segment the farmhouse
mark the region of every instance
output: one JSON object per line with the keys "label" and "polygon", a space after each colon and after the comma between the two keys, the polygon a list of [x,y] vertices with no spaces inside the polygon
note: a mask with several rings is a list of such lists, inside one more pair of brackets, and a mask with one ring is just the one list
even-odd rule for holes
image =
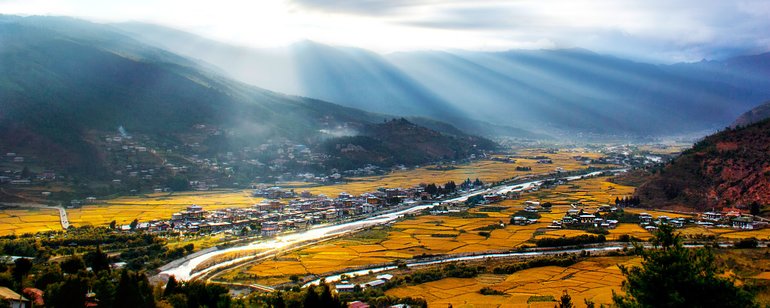
{"label": "farmhouse", "polygon": [[353,284],[338,284],[334,286],[338,293],[346,292],[354,292],[355,285]]}
{"label": "farmhouse", "polygon": [[376,279],[377,280],[370,281],[365,283],[364,286],[367,288],[377,288],[382,286],[386,283],[385,282],[384,280]]}
{"label": "farmhouse", "polygon": [[0,302],[5,303],[8,307],[13,308],[26,308],[29,302],[29,300],[17,293],[6,287],[0,287]]}

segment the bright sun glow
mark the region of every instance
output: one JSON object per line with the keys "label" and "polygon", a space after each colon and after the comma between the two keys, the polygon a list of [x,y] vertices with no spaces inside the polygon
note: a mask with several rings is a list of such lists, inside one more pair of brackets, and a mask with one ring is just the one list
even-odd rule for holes
{"label": "bright sun glow", "polygon": [[557,48],[579,47],[618,55],[666,62],[728,56],[732,53],[764,52],[770,49],[770,41],[765,30],[770,28],[770,3],[760,0],[724,1],[619,1],[597,0],[575,1],[569,0],[543,1],[530,0],[514,1],[485,0],[473,1],[445,0],[380,0],[358,1],[334,0],[227,0],[223,1],[143,0],[0,0],[0,13],[30,15],[34,14],[75,16],[101,22],[139,21],[162,24],[236,44],[257,47],[276,47],[307,39],[329,44],[353,46],[384,52],[424,49],[460,49],[487,50]]}

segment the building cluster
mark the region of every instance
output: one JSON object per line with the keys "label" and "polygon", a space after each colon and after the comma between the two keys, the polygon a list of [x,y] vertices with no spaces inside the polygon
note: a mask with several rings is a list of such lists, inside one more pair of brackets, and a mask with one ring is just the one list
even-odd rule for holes
{"label": "building cluster", "polygon": [[348,292],[352,292],[356,291],[357,287],[362,291],[368,289],[374,288],[378,288],[384,286],[387,281],[393,279],[393,275],[389,274],[383,274],[377,276],[374,280],[366,282],[362,284],[354,284],[344,280],[337,284],[335,286],[336,291],[341,293]]}
{"label": "building cluster", "polygon": [[169,220],[162,220],[139,223],[132,227],[131,225],[121,226],[124,231],[132,230],[165,231],[172,230],[185,233],[212,233],[225,232],[244,235],[251,234],[259,234],[263,236],[273,236],[281,232],[307,228],[316,224],[352,218],[369,214],[402,204],[413,204],[420,201],[425,195],[424,189],[419,186],[409,188],[383,188],[356,196],[343,192],[333,198],[322,195],[313,195],[305,190],[298,195],[292,190],[286,190],[278,187],[260,188],[254,190],[254,195],[267,198],[249,208],[228,208],[213,210],[207,210],[197,205],[188,206],[185,210],[173,214]]}
{"label": "building cluster", "polygon": [[608,205],[604,205],[600,206],[590,213],[585,210],[580,203],[570,205],[573,207],[567,210],[567,211],[561,220],[554,220],[548,228],[553,228],[557,229],[562,228],[593,228],[612,229],[617,228],[618,220],[608,218],[608,214],[617,212],[619,208]]}
{"label": "building cluster", "polygon": [[681,228],[685,226],[689,221],[684,218],[671,218],[665,215],[661,215],[655,218],[650,214],[646,213],[640,213],[638,216],[639,220],[639,224],[647,231],[653,231],[657,230],[659,226],[664,225],[668,225],[672,226],[676,228]]}
{"label": "building cluster", "polygon": [[768,222],[755,220],[755,216],[746,214],[743,210],[735,208],[723,208],[720,212],[712,211],[705,212],[701,214],[697,223],[699,225],[707,227],[711,227],[732,228],[742,230],[752,230],[764,228],[768,226]]}

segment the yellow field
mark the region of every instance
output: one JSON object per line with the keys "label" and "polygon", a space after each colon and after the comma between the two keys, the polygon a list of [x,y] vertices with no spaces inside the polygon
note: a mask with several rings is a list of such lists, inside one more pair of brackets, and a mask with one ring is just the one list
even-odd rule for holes
{"label": "yellow field", "polygon": [[102,204],[86,205],[81,208],[67,210],[71,224],[76,226],[89,225],[95,226],[108,224],[114,219],[118,225],[128,224],[135,219],[142,221],[161,219],[169,219],[172,213],[178,212],[193,204],[201,205],[205,210],[212,210],[225,208],[248,207],[260,202],[262,198],[252,198],[249,189],[244,191],[228,192],[217,191],[209,192],[197,192],[166,194],[154,194],[143,197],[124,197],[106,201]]}
{"label": "yellow field", "polygon": [[[458,166],[452,170],[428,170],[424,168],[394,172],[381,176],[355,178],[345,184],[298,188],[309,183],[293,182],[280,183],[282,187],[298,187],[297,190],[308,190],[314,194],[325,194],[329,196],[335,196],[341,192],[356,194],[373,191],[381,187],[409,187],[423,183],[434,183],[442,184],[450,180],[458,182],[468,178],[473,179],[478,178],[485,182],[497,181],[521,175],[553,172],[557,166],[569,171],[586,168],[571,157],[577,155],[595,158],[602,154],[578,151],[549,154],[536,150],[523,150],[520,155],[532,156],[537,155],[548,156],[553,160],[553,164],[537,164],[535,160],[520,159],[514,164],[486,160]],[[192,204],[200,205],[208,210],[232,207],[247,207],[257,203],[262,199],[250,197],[251,190],[241,191],[215,191],[176,193],[171,194],[165,193],[151,194],[139,197],[123,197],[105,201],[92,205],[86,205],[81,208],[68,210],[70,222],[75,226],[92,225],[96,226],[108,224],[114,220],[119,224],[127,224],[136,219],[143,221],[170,218],[171,214],[179,211]],[[39,224],[24,224],[23,232],[31,232],[61,229],[55,225]],[[532,171],[525,172],[515,171],[516,166],[531,166]],[[0,232],[11,233],[3,230],[20,229],[6,225]]]}
{"label": "yellow field", "polygon": [[[567,171],[583,169],[587,167],[576,161],[571,157],[578,155],[595,158],[599,158],[602,154],[582,152],[578,153],[566,152],[561,152],[554,154],[549,154],[533,150],[519,152],[522,156],[546,156],[552,159],[553,164],[538,164],[536,160],[526,159],[518,159],[515,164],[486,160],[478,161],[465,165],[458,165],[452,170],[429,170],[425,167],[411,170],[393,172],[387,175],[357,178],[353,181],[344,184],[315,187],[304,189],[316,194],[325,194],[329,196],[335,196],[341,192],[356,194],[373,191],[381,187],[410,187],[424,183],[433,183],[442,184],[451,180],[458,183],[468,178],[472,180],[478,178],[485,183],[498,181],[520,175],[537,174],[554,172],[556,167],[560,167]],[[515,170],[516,166],[531,167],[531,171],[524,172]]]}
{"label": "yellow field", "polygon": [[[446,307],[450,304],[454,307],[497,307],[501,305],[505,307],[553,307],[555,302],[526,303],[531,296],[552,296],[557,300],[566,289],[572,298],[572,302],[580,306],[585,298],[597,304],[612,304],[611,295],[613,290],[619,293],[621,284],[624,279],[617,265],[635,266],[640,264],[641,259],[634,257],[595,257],[568,267],[548,266],[523,270],[510,275],[498,275],[486,274],[473,278],[449,278],[413,286],[405,286],[386,291],[387,295],[402,297],[421,297],[426,299],[431,307]],[[485,286],[505,293],[505,295],[482,295],[478,291]]]}
{"label": "yellow field", "polygon": [[54,209],[8,209],[0,211],[0,236],[13,234],[20,235],[26,233],[33,233],[42,231],[61,230],[61,227],[58,210]]}
{"label": "yellow field", "polygon": [[[247,274],[257,277],[272,277],[285,275],[287,271],[298,275],[321,274],[353,267],[390,262],[400,259],[407,259],[424,254],[452,254],[472,252],[499,251],[507,251],[522,245],[531,239],[552,236],[573,236],[586,233],[578,230],[561,230],[545,229],[553,220],[560,219],[570,207],[569,205],[555,205],[551,213],[541,213],[542,217],[538,223],[524,226],[509,225],[509,221],[512,214],[524,208],[524,202],[540,192],[529,194],[518,200],[505,200],[492,206],[505,208],[498,212],[485,212],[483,207],[471,208],[470,213],[484,213],[489,217],[471,218],[427,215],[397,222],[386,232],[382,230],[380,238],[360,240],[345,238],[291,253],[276,260],[259,263],[245,270]],[[583,187],[586,191],[581,193],[581,198],[586,206],[586,211],[591,211],[602,202],[593,201],[599,196],[615,198],[617,193],[621,196],[630,194],[634,188],[606,182],[607,178],[591,178],[574,182],[576,186]],[[612,239],[626,232],[637,237],[647,239],[650,235],[639,226],[622,224],[607,237]],[[542,199],[562,204],[567,204],[568,192],[560,186],[552,194],[554,199]],[[502,223],[506,224],[504,228],[490,231],[488,237],[479,234],[479,228]]]}

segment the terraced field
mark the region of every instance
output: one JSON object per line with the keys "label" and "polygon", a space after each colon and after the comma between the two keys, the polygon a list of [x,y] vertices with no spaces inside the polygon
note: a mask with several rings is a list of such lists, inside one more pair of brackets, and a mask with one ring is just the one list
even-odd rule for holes
{"label": "terraced field", "polygon": [[[305,249],[254,265],[242,271],[241,275],[234,273],[225,276],[231,279],[260,279],[299,275],[321,274],[353,267],[392,262],[399,259],[408,259],[426,255],[472,253],[491,251],[505,251],[524,245],[531,239],[580,235],[586,232],[579,230],[546,229],[551,221],[562,217],[570,207],[567,200],[573,198],[565,191],[551,194],[549,199],[542,200],[557,201],[551,213],[542,213],[542,217],[538,223],[523,226],[509,225],[510,216],[524,208],[524,203],[529,197],[540,195],[541,192],[526,194],[520,200],[507,200],[497,204],[469,209],[469,216],[424,215],[397,222],[390,227],[368,231],[361,235],[356,235]],[[573,187],[582,187],[586,190],[577,201],[583,201],[587,211],[591,211],[601,204],[597,199],[606,197],[616,198],[612,193],[622,193],[618,196],[629,195],[634,188],[606,182],[607,178],[592,178],[576,181]],[[651,235],[636,224],[622,224],[607,237],[610,241],[623,233],[646,239]]]}
{"label": "terraced field", "polygon": [[[557,300],[564,290],[568,291],[574,303],[581,307],[584,299],[594,301],[597,306],[601,304],[608,305],[612,303],[611,295],[613,290],[619,293],[623,277],[617,264],[636,266],[641,263],[641,259],[634,257],[594,257],[568,267],[548,266],[524,270],[508,275],[497,275],[487,274],[472,278],[448,278],[418,285],[399,287],[386,291],[387,295],[403,297],[421,297],[427,300],[430,306],[446,307],[450,304],[454,307],[553,307],[556,302],[542,302],[530,301],[540,296],[551,296]],[[479,291],[484,286],[504,293],[504,295],[481,295]]]}
{"label": "terraced field", "polygon": [[0,212],[0,236],[13,234],[20,235],[26,233],[33,233],[42,231],[61,230],[61,226],[59,216],[59,211],[55,209],[5,209]]}

